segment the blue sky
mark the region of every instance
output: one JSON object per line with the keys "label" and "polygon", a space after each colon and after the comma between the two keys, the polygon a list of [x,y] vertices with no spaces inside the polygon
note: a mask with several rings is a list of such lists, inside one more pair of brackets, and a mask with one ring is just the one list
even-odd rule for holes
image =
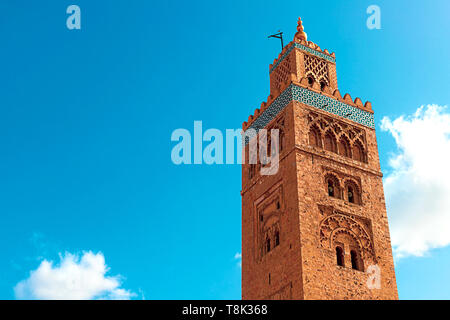
{"label": "blue sky", "polygon": [[[64,252],[76,254],[85,251],[102,252],[112,275],[121,275],[122,287],[136,294],[134,298],[159,299],[240,299],[240,269],[234,256],[241,249],[241,174],[239,165],[174,165],[171,161],[171,132],[178,127],[192,130],[194,120],[202,120],[204,128],[237,129],[269,95],[268,66],[279,53],[280,45],[276,39],[268,40],[267,35],[282,29],[287,43],[294,36],[298,16],[302,17],[308,37],[323,49],[336,52],[339,90],[372,102],[375,113],[382,170],[386,175],[393,169],[388,162],[399,149],[391,133],[380,129],[381,119],[386,116],[391,119],[413,114],[421,105],[436,104],[442,106],[449,104],[450,4],[447,0],[429,2],[391,1],[164,1],[39,1],[5,0],[0,3],[1,76],[0,81],[0,139],[1,145],[0,178],[0,299],[15,299],[14,287],[45,259],[56,263]],[[444,243],[426,251],[422,257],[406,256],[395,262],[400,299],[450,299],[450,277],[446,271],[450,261],[450,248]],[[82,30],[66,29],[66,7],[75,3],[81,7]],[[366,8],[372,4],[380,5],[382,30],[368,30]]]}

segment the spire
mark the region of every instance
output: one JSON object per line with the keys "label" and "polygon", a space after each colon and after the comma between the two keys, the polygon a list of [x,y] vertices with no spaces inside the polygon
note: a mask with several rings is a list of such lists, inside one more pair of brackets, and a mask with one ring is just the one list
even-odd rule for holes
{"label": "spire", "polygon": [[294,39],[301,40],[307,40],[307,35],[304,31],[301,18],[299,16],[298,21],[297,32],[294,37]]}

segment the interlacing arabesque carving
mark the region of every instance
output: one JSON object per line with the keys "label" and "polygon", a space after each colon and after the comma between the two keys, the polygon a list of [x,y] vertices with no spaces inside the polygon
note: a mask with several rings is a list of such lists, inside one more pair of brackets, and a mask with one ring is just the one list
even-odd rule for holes
{"label": "interlacing arabesque carving", "polygon": [[292,71],[291,68],[291,57],[287,56],[285,60],[281,63],[271,76],[273,83],[272,82],[273,88],[271,89],[275,89],[280,90],[281,86],[281,84],[285,82],[288,78]]}
{"label": "interlacing arabesque carving", "polygon": [[[344,123],[333,118],[321,115],[311,111],[307,116],[309,125],[309,132],[313,130],[319,133],[322,138],[327,135],[333,135],[333,140],[337,143],[343,142],[342,143],[349,146],[346,152],[350,158],[350,150],[354,150],[355,145],[361,150],[361,157],[363,162],[367,162],[367,146],[366,142],[365,131],[356,127]],[[342,154],[341,149],[340,152]]]}
{"label": "interlacing arabesque carving", "polygon": [[310,55],[306,55],[304,56],[305,68],[305,74],[308,78],[309,75],[311,75],[314,77],[315,81],[319,83],[323,81],[325,82],[328,87],[329,84],[328,65],[326,61]]}
{"label": "interlacing arabesque carving", "polygon": [[336,213],[330,216],[329,216],[323,220],[320,226],[320,243],[322,247],[332,250],[336,238],[339,234],[344,233],[353,238],[354,238],[359,247],[363,259],[369,259],[374,260],[375,257],[373,244],[371,238],[368,233],[360,223],[348,216]]}

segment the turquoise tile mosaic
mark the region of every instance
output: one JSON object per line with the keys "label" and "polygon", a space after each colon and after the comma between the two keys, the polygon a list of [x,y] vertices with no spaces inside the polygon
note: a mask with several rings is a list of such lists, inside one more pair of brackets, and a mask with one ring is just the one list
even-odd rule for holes
{"label": "turquoise tile mosaic", "polygon": [[293,43],[275,64],[270,68],[269,73],[269,74],[273,72],[276,68],[285,58],[294,48],[297,48],[306,51],[311,54],[331,62],[335,63],[335,59],[323,53],[298,43]]}
{"label": "turquoise tile mosaic", "polygon": [[[375,128],[373,113],[368,112],[329,97],[296,85],[292,84],[287,88],[286,88],[258,118],[252,123],[248,129],[255,129],[256,133],[267,125],[271,121],[292,101],[296,101],[342,117],[373,129]],[[255,135],[248,131],[248,137],[251,138]],[[246,138],[246,143],[248,143],[248,139]]]}

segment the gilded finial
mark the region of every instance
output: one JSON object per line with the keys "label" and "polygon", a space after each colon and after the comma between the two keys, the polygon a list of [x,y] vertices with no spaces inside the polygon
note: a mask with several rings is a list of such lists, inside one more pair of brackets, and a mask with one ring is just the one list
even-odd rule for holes
{"label": "gilded finial", "polygon": [[307,35],[304,31],[301,18],[299,16],[298,20],[297,33],[296,33],[294,38],[299,40],[303,40],[307,41]]}

